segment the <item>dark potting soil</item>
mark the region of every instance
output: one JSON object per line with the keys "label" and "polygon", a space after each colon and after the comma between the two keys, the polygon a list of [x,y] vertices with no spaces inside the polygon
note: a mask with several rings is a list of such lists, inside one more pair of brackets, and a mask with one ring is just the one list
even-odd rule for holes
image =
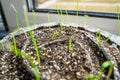
{"label": "dark potting soil", "polygon": [[[104,61],[110,60],[109,57],[107,59],[105,55],[105,51],[107,55],[112,55],[117,63],[118,67],[120,65],[119,48],[115,47],[111,41],[105,42],[105,37],[103,36],[101,36],[101,44],[102,42],[104,46],[100,45],[104,48],[100,50],[94,39],[95,38],[96,40],[96,34],[85,30],[82,30],[74,28],[69,27],[65,27],[63,31],[60,28],[60,27],[51,28],[51,29],[45,28],[41,29],[33,30],[33,33],[37,42],[37,47],[38,45],[40,55],[40,59],[41,63],[37,65],[37,66],[39,70],[41,79],[44,80],[85,80],[83,76],[84,76],[87,74],[93,74],[97,75],[100,69],[100,67]],[[33,80],[35,79],[29,71],[27,70],[28,66],[26,67],[27,64],[23,64],[23,58],[17,57],[12,53],[10,52],[3,51],[3,53],[1,49],[0,60],[3,63],[0,63],[0,79],[19,80]],[[23,51],[27,54],[29,54],[34,57],[37,62],[37,57],[35,51],[35,47],[34,49],[33,43],[28,33],[24,33],[15,37],[17,42],[17,48],[18,48]],[[68,48],[69,42],[69,37],[72,36],[72,49],[70,52]],[[51,38],[53,34],[55,31],[59,32],[59,34],[53,41]],[[12,39],[8,40],[13,44],[13,40]],[[114,80],[114,78],[112,76],[110,80]],[[103,49],[106,49],[107,47],[108,51],[107,50],[103,51]],[[92,39],[91,37],[92,35]]]}

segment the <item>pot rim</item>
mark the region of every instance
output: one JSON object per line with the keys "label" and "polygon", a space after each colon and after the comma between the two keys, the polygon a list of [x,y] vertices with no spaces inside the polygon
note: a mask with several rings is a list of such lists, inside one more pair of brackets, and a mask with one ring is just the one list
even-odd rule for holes
{"label": "pot rim", "polygon": [[63,24],[56,22],[52,22],[50,23],[46,23],[34,25],[27,27],[20,28],[19,32],[18,30],[17,30],[13,32],[10,33],[1,40],[1,43],[5,44],[7,41],[8,40],[11,38],[12,38],[12,34],[14,34],[14,36],[16,36],[29,31],[32,30],[34,30],[41,27],[44,28],[48,28],[49,26],[54,27],[55,26],[59,26],[59,25],[68,27],[71,26],[75,28],[82,28],[88,31],[96,33],[99,29],[101,31],[101,35],[103,35],[105,37],[111,36],[108,38],[113,42],[120,46],[120,36],[117,35],[104,30],[98,28],[92,27],[91,27],[88,25],[83,26],[82,24],[70,23],[71,24],[65,23],[61,23]]}

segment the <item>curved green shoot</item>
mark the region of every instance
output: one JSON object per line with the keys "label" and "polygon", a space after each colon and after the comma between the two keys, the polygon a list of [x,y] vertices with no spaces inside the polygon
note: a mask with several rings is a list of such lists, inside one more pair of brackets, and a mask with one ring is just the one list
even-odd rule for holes
{"label": "curved green shoot", "polygon": [[96,32],[97,44],[100,50],[101,43],[101,39],[100,41],[101,35],[101,31],[99,30]]}
{"label": "curved green shoot", "polygon": [[72,42],[72,36],[70,36],[69,39],[69,43],[68,47],[69,51],[72,51],[73,50],[72,45],[73,40]]}
{"label": "curved green shoot", "polygon": [[95,80],[95,75],[91,74],[87,74],[89,75],[85,75],[84,78],[86,79]]}
{"label": "curved green shoot", "polygon": [[13,4],[11,4],[12,7],[15,13],[16,23],[18,30],[20,30],[20,28],[18,16],[18,12]]}
{"label": "curved green shoot", "polygon": [[[38,48],[36,39],[35,39],[33,34],[32,31],[29,31],[30,37],[32,38],[32,42],[33,42],[36,53],[39,64],[40,62],[40,57]],[[30,25],[28,19],[27,14],[24,8],[24,13],[26,24],[27,27],[31,26]]]}
{"label": "curved green shoot", "polygon": [[85,79],[96,80],[102,80],[102,74],[104,73],[105,69],[109,67],[108,73],[106,77],[107,80],[109,79],[113,71],[113,65],[111,61],[106,61],[101,65],[100,70],[100,71],[98,75],[98,76],[93,74],[89,74],[84,76]]}
{"label": "curved green shoot", "polygon": [[104,74],[105,69],[109,67],[109,70],[106,78],[109,79],[113,71],[113,65],[111,61],[107,61],[105,62],[104,62],[100,68],[100,72],[98,76],[98,80],[103,80],[101,79],[102,77],[103,72]]}
{"label": "curved green shoot", "polygon": [[58,33],[57,31],[53,33],[51,39],[51,40],[55,40],[55,38],[59,35],[59,31]]}

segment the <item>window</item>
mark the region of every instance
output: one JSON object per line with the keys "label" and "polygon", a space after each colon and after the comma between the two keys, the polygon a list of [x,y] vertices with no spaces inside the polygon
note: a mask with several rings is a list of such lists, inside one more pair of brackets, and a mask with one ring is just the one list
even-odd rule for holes
{"label": "window", "polygon": [[5,19],[2,7],[1,2],[0,3],[0,39],[1,39],[8,34],[6,33],[8,32],[5,32],[9,30]]}
{"label": "window", "polygon": [[56,10],[56,5],[59,7],[57,8],[63,10],[63,13],[65,13],[65,10],[68,10],[68,13],[71,14],[76,14],[76,10],[80,11],[79,12],[79,15],[87,14],[93,16],[98,16],[117,18],[117,14],[116,16],[117,11],[120,11],[120,0],[28,0],[29,4],[29,8],[32,2],[31,10],[32,9],[33,9],[39,12],[54,12],[55,14]]}
{"label": "window", "polygon": [[0,1],[0,32],[3,31],[8,31],[9,30],[5,19],[4,14],[1,3]]}

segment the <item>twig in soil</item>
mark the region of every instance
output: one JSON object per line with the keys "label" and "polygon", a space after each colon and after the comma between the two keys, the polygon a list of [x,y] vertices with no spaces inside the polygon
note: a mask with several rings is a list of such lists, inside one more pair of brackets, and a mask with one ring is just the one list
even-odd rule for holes
{"label": "twig in soil", "polygon": [[75,41],[75,42],[81,46],[85,51],[89,61],[90,61],[91,66],[92,68],[92,72],[90,73],[94,73],[96,71],[92,64],[93,64],[92,60],[90,56],[91,52],[90,54],[90,51],[86,50],[85,44],[84,46],[82,43]]}
{"label": "twig in soil", "polygon": [[30,43],[31,42],[27,39],[24,43],[23,45],[25,46],[22,47],[22,51],[25,51],[27,47]]}
{"label": "twig in soil", "polygon": [[57,32],[56,30],[52,35],[51,40],[55,40],[56,38],[59,34],[58,30]]}
{"label": "twig in soil", "polygon": [[41,48],[54,43],[66,41],[69,40],[67,38],[63,38],[63,39],[54,40],[54,41],[47,42],[39,46],[38,48],[41,49]]}
{"label": "twig in soil", "polygon": [[73,40],[72,42],[72,35],[71,37],[70,35],[69,40],[68,50],[71,51],[73,50],[72,45]]}

